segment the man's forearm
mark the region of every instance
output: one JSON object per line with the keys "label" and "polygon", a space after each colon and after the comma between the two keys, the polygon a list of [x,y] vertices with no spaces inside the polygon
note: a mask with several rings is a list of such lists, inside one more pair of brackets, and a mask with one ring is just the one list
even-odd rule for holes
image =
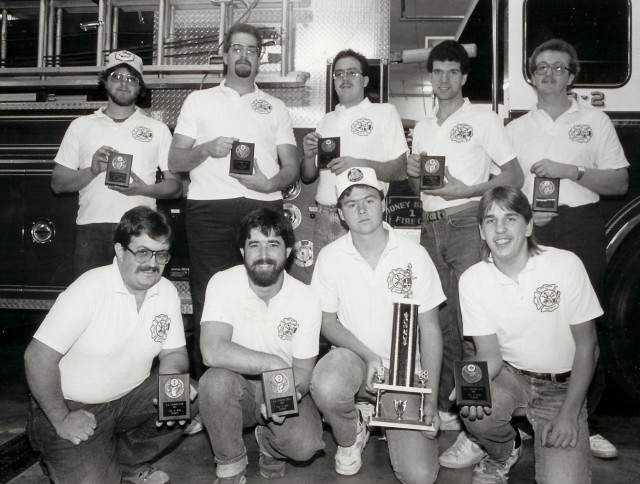
{"label": "man's forearm", "polygon": [[68,415],[69,411],[62,393],[60,373],[58,365],[52,365],[36,356],[27,354],[25,358],[25,370],[27,381],[31,395],[55,428]]}
{"label": "man's forearm", "polygon": [[169,168],[172,173],[188,172],[202,163],[209,157],[202,149],[203,145],[196,145],[189,148],[185,148],[172,146],[169,155]]}
{"label": "man's forearm", "polygon": [[395,159],[383,162],[368,160],[367,161],[370,167],[373,168],[376,173],[377,179],[384,182],[401,181],[405,179],[407,175],[406,158],[406,154],[404,154]]}
{"label": "man's forearm", "polygon": [[337,347],[348,349],[360,357],[363,361],[367,362],[379,357],[376,353],[358,339],[346,328],[337,322],[327,323],[323,320],[321,333],[329,342]]}
{"label": "man's forearm", "polygon": [[299,173],[299,169],[295,165],[287,164],[280,169],[280,171],[269,180],[270,188],[270,193],[272,193],[283,189],[287,187],[297,180]]}
{"label": "man's forearm", "polygon": [[90,184],[97,175],[89,168],[82,168],[84,169],[74,170],[67,169],[63,175],[55,171],[52,177],[51,187],[54,193],[58,194],[65,193],[76,193]]}
{"label": "man's forearm", "polygon": [[186,351],[184,352],[176,352],[168,354],[161,358],[160,358],[158,370],[160,374],[170,374],[185,373],[189,371],[189,360]]}
{"label": "man's forearm", "polygon": [[148,196],[155,199],[170,199],[179,198],[182,192],[182,187],[180,181],[176,179],[166,179],[161,182],[149,185]]}
{"label": "man's forearm", "polygon": [[265,371],[281,368],[288,365],[278,356],[262,352],[252,350],[232,342],[225,342],[217,345],[209,351],[203,351],[203,358],[206,366],[224,368],[241,374],[250,375],[258,375]]}
{"label": "man's forearm", "polygon": [[597,360],[597,349],[587,347],[581,348],[577,347],[572,368],[571,377],[565,400],[562,405],[560,412],[577,419],[583,404],[594,373]]}

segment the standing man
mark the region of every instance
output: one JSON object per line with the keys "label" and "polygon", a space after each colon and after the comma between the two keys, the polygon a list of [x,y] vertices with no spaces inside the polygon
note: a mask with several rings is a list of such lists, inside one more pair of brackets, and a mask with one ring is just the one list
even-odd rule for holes
{"label": "standing man", "polygon": [[[155,207],[155,199],[179,198],[182,190],[180,180],[168,170],[168,162],[171,134],[166,125],[149,117],[136,108],[136,101],[144,96],[146,89],[142,75],[142,59],[129,51],[119,51],[109,54],[106,69],[99,75],[99,85],[106,91],[108,98],[107,108],[73,121],[66,132],[55,160],[51,185],[55,194],[79,192],[79,209],[76,221],[77,231],[74,258],[74,272],[76,277],[91,269],[108,264],[113,260],[113,236],[119,221],[126,211],[139,205]],[[110,154],[118,152],[133,155],[131,176],[129,188],[105,186],[105,172]],[[163,174],[164,180],[156,184],[156,173],[159,166]]]}
{"label": "standing man", "polygon": [[[243,216],[257,208],[264,207],[283,212],[281,189],[291,184],[299,175],[299,156],[289,114],[283,102],[260,90],[255,83],[262,49],[262,39],[258,30],[251,25],[237,24],[230,29],[224,40],[224,63],[227,69],[226,78],[219,86],[190,94],[182,107],[171,148],[169,165],[172,172],[188,172],[191,180],[187,197],[186,225],[191,265],[191,291],[193,307],[195,374],[199,376],[203,369],[200,351],[200,322],[207,284],[214,273],[243,262],[234,240],[238,225]],[[229,174],[230,152],[233,142],[238,141],[255,143],[254,173],[250,175]]]}
{"label": "standing man", "polygon": [[[612,123],[605,113],[593,108],[581,106],[566,94],[579,72],[579,61],[574,47],[560,39],[551,39],[537,47],[530,58],[529,70],[537,96],[537,104],[530,112],[509,124],[507,129],[525,174],[524,192],[532,202],[535,176],[560,178],[558,212],[533,212],[534,234],[541,243],[574,252],[584,264],[592,284],[601,302],[604,295],[604,285],[607,260],[606,255],[605,225],[598,210],[599,195],[624,195],[628,187],[628,163]],[[604,369],[600,364],[587,399],[590,418],[594,412],[604,390]],[[595,434],[591,439],[591,448],[595,457],[612,458],[617,456],[617,449],[607,439]]]}
{"label": "standing man", "polygon": [[104,484],[133,483],[161,484],[170,482],[168,475],[147,465],[181,438],[182,429],[157,429],[157,410],[153,401],[158,395],[157,373],[150,371],[155,358],[159,359],[158,374],[182,373],[188,371],[188,361],[178,293],[172,283],[161,276],[170,256],[171,228],[163,214],[141,205],[126,212],[117,227],[114,239],[115,257],[112,264],[86,272],[60,295],[34,336],[25,353],[26,376],[33,400],[30,407],[27,429],[32,446],[41,453],[41,461],[53,483],[100,483]]}
{"label": "standing man", "polygon": [[[324,248],[318,259],[311,286],[320,299],[322,310],[322,334],[335,348],[320,360],[312,374],[311,393],[326,422],[331,426],[338,445],[335,461],[336,472],[342,475],[355,475],[362,466],[361,454],[369,436],[369,432],[355,403],[356,396],[371,400],[376,369],[383,367],[389,369],[393,322],[393,302],[408,295],[419,304],[419,345],[415,371],[427,370],[433,393],[427,396],[424,407],[426,424],[435,426],[435,432],[422,432],[413,430],[387,429],[386,434],[393,471],[400,482],[422,484],[435,482],[439,468],[436,436],[440,421],[437,408],[439,379],[442,355],[442,344],[437,308],[444,298],[437,273],[426,251],[418,244],[398,234],[382,220],[384,208],[383,187],[372,168],[354,166],[336,177],[336,191],[340,216],[347,224],[350,232]],[[395,416],[393,394],[383,394],[381,409],[383,417]],[[401,394],[408,401],[407,408],[417,410],[421,398],[414,394]]]}
{"label": "standing man", "polygon": [[[201,412],[211,443],[217,465],[217,484],[242,484],[246,482],[245,471],[248,461],[242,435],[243,428],[256,426],[255,435],[260,450],[259,469],[264,478],[283,477],[285,470],[285,460],[306,461],[324,447],[320,416],[309,394],[309,380],[318,354],[321,313],[317,299],[308,287],[285,273],[285,265],[295,242],[292,226],[281,213],[264,208],[249,213],[240,222],[236,241],[245,263],[215,274],[207,287],[202,327],[202,353],[205,364],[210,367],[200,380]],[[298,416],[268,418],[265,413],[261,372],[293,367],[298,400]]]}
{"label": "standing man", "polygon": [[[384,182],[406,179],[406,156],[408,149],[401,120],[394,105],[386,103],[372,103],[365,96],[365,89],[369,82],[369,63],[361,53],[348,49],[338,53],[334,60],[333,80],[339,102],[334,111],[326,114],[319,123],[315,132],[308,133],[303,141],[304,156],[301,167],[302,181],[309,182],[320,176],[316,197],[317,212],[314,235],[314,251],[317,256],[322,247],[344,235],[346,231],[338,215],[335,181],[337,175],[354,166],[363,166],[373,168],[378,179]],[[325,169],[318,169],[317,159],[319,138],[340,137],[340,157],[331,161]]]}
{"label": "standing man", "polygon": [[572,252],[538,245],[533,237],[532,211],[525,195],[514,187],[496,187],[482,197],[478,211],[478,221],[483,242],[483,260],[464,273],[460,281],[460,296],[465,335],[473,337],[477,352],[474,359],[487,361],[491,386],[492,408],[462,407],[461,412],[466,428],[489,454],[473,469],[473,484],[507,483],[510,469],[523,452],[518,434],[509,423],[516,410],[525,413],[534,430],[536,482],[578,484],[590,484],[591,472],[589,442],[585,397],[595,369],[598,353],[595,319],[603,314],[582,262]]}
{"label": "standing man", "polygon": [[[479,261],[480,242],[475,219],[479,197],[491,187],[505,185],[522,186],[523,176],[514,151],[506,136],[502,119],[490,110],[472,105],[461,93],[470,69],[469,57],[462,45],[454,41],[444,41],[432,49],[427,64],[434,96],[438,99],[437,109],[424,120],[418,123],[414,131],[412,150],[407,169],[411,186],[421,197],[424,209],[421,242],[427,250],[438,271],[447,302],[441,309],[439,319],[442,330],[444,353],[439,405],[442,412],[442,429],[447,430],[459,428],[457,415],[452,413],[448,397],[453,387],[454,361],[462,359],[462,329],[457,291],[459,278],[464,271]],[[443,188],[420,191],[420,155],[445,156],[446,182]],[[445,454],[440,462],[447,467],[455,465],[456,456]],[[489,178],[492,162],[501,168],[501,173],[493,179]]]}

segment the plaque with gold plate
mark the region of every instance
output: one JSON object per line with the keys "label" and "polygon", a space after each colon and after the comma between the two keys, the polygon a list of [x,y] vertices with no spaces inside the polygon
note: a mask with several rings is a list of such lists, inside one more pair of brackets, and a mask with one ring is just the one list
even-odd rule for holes
{"label": "plaque with gold plate", "polygon": [[230,153],[230,164],[229,173],[244,175],[252,175],[254,170],[254,154],[255,144],[246,142],[234,141]]}
{"label": "plaque with gold plate", "polygon": [[329,162],[336,158],[340,157],[340,137],[329,137],[327,138],[320,138],[318,141],[318,169],[326,169]]}
{"label": "plaque with gold plate", "polygon": [[[394,283],[405,297],[394,303],[391,356],[388,383],[383,366],[377,369],[374,386],[376,393],[375,411],[369,422],[369,426],[431,431],[435,430],[434,426],[425,424],[424,405],[426,395],[431,394],[432,390],[426,387],[429,375],[427,371],[418,372],[418,387],[412,385],[414,379],[418,339],[418,310],[419,306],[412,298],[412,267],[410,263],[406,269],[389,276],[395,278]],[[381,400],[383,391],[394,398],[394,403],[395,417],[382,417],[380,410]],[[419,406],[415,405],[416,400],[402,399],[405,394],[415,394],[420,395]],[[411,403],[416,407],[411,409]]]}
{"label": "plaque with gold plate", "polygon": [[492,407],[491,399],[490,382],[487,361],[456,361],[454,364],[455,371],[454,375],[456,390],[456,402],[459,407],[466,406],[475,406]]}
{"label": "plaque with gold plate", "polygon": [[421,169],[420,182],[420,190],[427,190],[441,188],[444,186],[445,176],[445,156],[437,156],[421,155],[420,160]]}
{"label": "plaque with gold plate", "polygon": [[158,376],[158,421],[164,421],[187,420],[191,419],[190,390],[190,378],[189,373],[182,373],[178,374],[162,374]]}
{"label": "plaque with gold plate", "polygon": [[115,152],[111,152],[108,158],[105,176],[105,185],[128,188],[129,186],[132,162],[133,155]]}
{"label": "plaque with gold plate", "polygon": [[267,417],[270,418],[274,415],[281,416],[298,415],[297,391],[295,385],[294,373],[292,367],[262,372],[262,380],[263,392],[266,409]]}
{"label": "plaque with gold plate", "polygon": [[534,177],[534,188],[532,209],[535,211],[552,212],[557,212],[559,203],[559,195],[560,179],[558,178]]}

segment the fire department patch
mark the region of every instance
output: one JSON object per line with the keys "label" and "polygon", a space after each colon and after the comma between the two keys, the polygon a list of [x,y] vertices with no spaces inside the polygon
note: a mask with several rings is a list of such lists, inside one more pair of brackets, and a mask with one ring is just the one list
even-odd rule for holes
{"label": "fire department patch", "polygon": [[347,177],[350,182],[356,182],[362,180],[364,176],[360,169],[356,168],[351,168],[347,174]]}
{"label": "fire department patch", "polygon": [[261,99],[257,99],[252,102],[251,106],[254,111],[260,114],[268,114],[272,111],[272,107],[269,102],[266,101]]}
{"label": "fire department patch", "polygon": [[542,312],[551,312],[558,309],[561,297],[561,292],[556,284],[545,284],[536,289],[533,299],[533,301],[537,309]]}
{"label": "fire department patch", "polygon": [[461,123],[456,125],[452,129],[450,133],[450,138],[451,140],[459,143],[466,142],[470,141],[473,136],[473,127],[467,124]]}
{"label": "fire department patch", "polygon": [[153,138],[153,134],[152,130],[144,126],[136,126],[132,131],[132,136],[135,140],[143,142],[150,142]]}
{"label": "fire department patch", "polygon": [[410,262],[406,269],[398,268],[391,270],[387,279],[388,288],[395,293],[401,294],[408,298],[412,297],[412,285],[415,278],[412,274],[412,266]]}
{"label": "fire department patch", "polygon": [[367,136],[371,133],[373,128],[373,124],[371,120],[367,118],[361,118],[354,121],[351,126],[351,132],[359,136]]}
{"label": "fire department patch", "polygon": [[165,341],[167,337],[167,334],[170,328],[170,319],[167,315],[163,314],[159,314],[153,320],[150,327],[151,335],[153,341],[161,343]]}
{"label": "fire department patch", "polygon": [[569,136],[570,140],[575,142],[582,143],[588,143],[591,139],[593,134],[592,129],[589,125],[573,125],[569,131]]}
{"label": "fire department patch", "polygon": [[289,317],[285,317],[280,323],[278,327],[278,335],[280,339],[285,340],[291,340],[293,336],[296,332],[299,326],[299,325],[295,319]]}

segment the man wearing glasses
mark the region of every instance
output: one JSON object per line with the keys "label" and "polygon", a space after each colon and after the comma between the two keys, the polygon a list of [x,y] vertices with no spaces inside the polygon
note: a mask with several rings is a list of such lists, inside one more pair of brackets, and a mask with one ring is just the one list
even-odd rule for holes
{"label": "man wearing glasses", "polygon": [[[352,167],[369,167],[374,169],[379,180],[386,182],[406,179],[406,155],[408,150],[401,120],[394,106],[386,103],[372,103],[365,96],[365,89],[369,83],[367,59],[360,53],[347,49],[338,53],[334,59],[333,80],[339,103],[334,110],[322,118],[315,131],[307,134],[303,141],[304,156],[301,167],[301,178],[307,183],[320,176],[315,200],[318,208],[314,234],[314,251],[316,256],[322,247],[344,235],[347,230],[341,223],[338,214],[335,186],[335,177]],[[340,157],[334,159],[325,166],[321,166],[316,159],[318,154],[318,141],[322,138],[340,137]]]}
{"label": "man wearing glasses", "polygon": [[[74,272],[76,277],[93,268],[109,264],[113,257],[113,235],[120,219],[126,211],[138,205],[155,206],[155,199],[179,198],[181,191],[180,179],[168,170],[168,154],[172,136],[166,125],[148,116],[136,108],[136,101],[144,96],[146,90],[142,75],[142,59],[129,51],[120,51],[109,54],[106,69],[99,75],[99,83],[108,96],[107,107],[73,121],[66,132],[55,160],[51,186],[55,193],[79,193],[79,209],[76,221],[77,231],[74,258]],[[128,188],[105,185],[105,173],[110,154],[119,153],[132,155],[131,175]],[[163,174],[163,180],[156,184],[156,173],[159,166]]]}
{"label": "man wearing glasses", "polygon": [[[573,46],[560,39],[550,39],[536,48],[529,61],[529,71],[537,97],[537,103],[531,111],[508,125],[507,130],[525,174],[523,191],[532,202],[535,177],[560,178],[558,213],[533,211],[534,234],[540,243],[574,252],[584,263],[592,285],[602,302],[606,267],[605,226],[597,207],[601,195],[624,195],[628,186],[628,163],[612,123],[604,112],[589,107],[581,106],[574,97],[568,97],[568,88],[572,85],[580,71],[578,56]],[[589,414],[593,413],[603,391],[604,372],[599,364],[587,398]],[[617,449],[599,434],[590,437],[593,456],[603,458],[617,457]]]}
{"label": "man wearing glasses", "polygon": [[[263,207],[282,212],[283,206],[281,190],[297,179],[299,172],[299,156],[293,132],[291,119],[284,103],[259,89],[255,83],[259,68],[262,40],[260,33],[253,25],[237,24],[230,29],[225,38],[223,59],[227,70],[225,78],[219,86],[190,94],[184,104],[178,119],[169,157],[169,167],[174,172],[188,172],[191,180],[188,191],[186,221],[191,267],[191,293],[193,301],[194,341],[194,372],[198,377],[203,369],[199,346],[200,322],[207,283],[215,273],[241,263],[242,259],[235,243],[235,234],[241,217],[255,209]],[[254,144],[253,174],[230,174],[231,149],[234,141]]]}
{"label": "man wearing glasses", "polygon": [[[184,432],[178,427],[158,428],[155,400],[158,394],[158,375],[188,372],[188,361],[178,293],[172,283],[161,277],[169,257],[172,229],[163,213],[141,205],[126,212],[116,229],[114,239],[115,257],[112,264],[86,272],[58,297],[25,352],[25,370],[32,398],[28,420],[28,434],[34,448],[41,453],[41,462],[52,482],[99,482],[105,484],[132,483],[162,484],[170,482],[168,475],[148,464],[177,442]],[[150,369],[157,356],[159,361],[157,372]],[[185,389],[195,399],[195,389]]]}

